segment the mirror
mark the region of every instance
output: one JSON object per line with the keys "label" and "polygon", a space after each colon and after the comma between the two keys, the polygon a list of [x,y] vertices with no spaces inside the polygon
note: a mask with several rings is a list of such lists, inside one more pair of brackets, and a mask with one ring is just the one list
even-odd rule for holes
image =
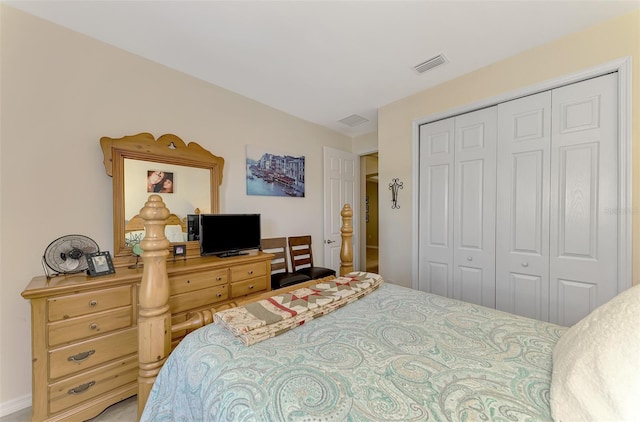
{"label": "mirror", "polygon": [[187,257],[199,255],[199,246],[197,241],[186,241],[186,214],[203,213],[219,213],[219,187],[221,183],[224,159],[214,155],[193,141],[187,144],[175,135],[166,134],[156,139],[150,133],[142,133],[137,135],[114,138],[102,137],[100,143],[103,151],[105,170],[113,178],[114,258],[118,265],[128,263],[134,258],[131,248],[132,239],[139,241],[143,233],[140,219],[136,217],[150,195],[156,193],[161,195],[167,207],[172,213],[171,220],[166,223],[172,226],[168,238],[178,243],[187,243]]}

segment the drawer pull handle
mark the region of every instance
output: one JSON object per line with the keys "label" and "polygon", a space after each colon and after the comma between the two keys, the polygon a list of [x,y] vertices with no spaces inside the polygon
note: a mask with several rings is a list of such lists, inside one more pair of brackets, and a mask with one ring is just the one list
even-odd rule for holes
{"label": "drawer pull handle", "polygon": [[68,361],[73,362],[81,362],[87,359],[96,352],[93,349],[91,350],[79,353],[76,355],[70,356],[68,357]]}
{"label": "drawer pull handle", "polygon": [[216,297],[218,298],[222,297],[222,293],[217,293]]}
{"label": "drawer pull handle", "polygon": [[218,281],[222,280],[222,276],[217,276],[216,279],[216,281]]}
{"label": "drawer pull handle", "polygon": [[89,306],[92,307],[96,307],[98,303],[98,301],[96,300],[92,300],[89,302]]}
{"label": "drawer pull handle", "polygon": [[85,392],[86,391],[95,384],[95,381],[91,381],[89,382],[81,385],[72,389],[68,390],[68,395],[75,394],[80,394]]}
{"label": "drawer pull handle", "polygon": [[98,327],[99,326],[95,323],[91,323],[93,324],[90,324],[89,328],[92,330],[96,330]]}
{"label": "drawer pull handle", "polygon": [[250,275],[251,275],[255,272],[253,270],[249,270],[248,273]]}
{"label": "drawer pull handle", "polygon": [[249,285],[249,289],[253,289],[254,287],[254,285]]}

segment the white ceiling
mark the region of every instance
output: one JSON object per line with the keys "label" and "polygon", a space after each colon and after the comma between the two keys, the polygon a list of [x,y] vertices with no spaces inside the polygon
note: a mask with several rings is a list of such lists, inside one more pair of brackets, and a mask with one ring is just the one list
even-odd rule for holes
{"label": "white ceiling", "polygon": [[[640,7],[640,1],[592,0],[428,1],[108,1],[87,0],[83,1],[4,1],[9,5],[240,94],[288,113],[350,136],[355,136],[377,130],[377,108],[536,46]],[[416,73],[412,68],[441,52],[450,60],[446,64],[423,74]],[[353,114],[365,117],[370,121],[352,128],[337,121]]]}

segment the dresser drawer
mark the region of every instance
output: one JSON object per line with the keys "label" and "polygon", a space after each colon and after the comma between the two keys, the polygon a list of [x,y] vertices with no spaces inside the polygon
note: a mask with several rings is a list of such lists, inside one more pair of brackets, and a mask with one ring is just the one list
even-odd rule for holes
{"label": "dresser drawer", "polygon": [[231,267],[231,282],[233,283],[257,277],[266,275],[266,266],[264,262],[257,262],[259,263],[248,264],[235,266]]}
{"label": "dresser drawer", "polygon": [[132,322],[132,306],[125,307],[69,319],[48,324],[48,333],[49,345],[53,346],[64,343],[103,334],[119,329],[131,326]]}
{"label": "dresser drawer", "polygon": [[122,286],[120,287],[112,288],[66,296],[52,298],[48,299],[48,311],[49,321],[55,321],[107,310],[124,306],[131,305],[131,290],[130,286]]}
{"label": "dresser drawer", "polygon": [[170,286],[170,295],[174,295],[211,287],[219,285],[226,284],[228,280],[228,273],[227,268],[222,269],[174,276],[169,278]]}
{"label": "dresser drawer", "polygon": [[266,289],[266,278],[265,276],[257,278],[251,279],[236,283],[231,283],[231,297],[236,298],[250,294],[256,293]]}
{"label": "dresser drawer", "polygon": [[54,379],[72,374],[118,358],[126,356],[137,352],[137,343],[138,339],[136,327],[128,330],[110,334],[94,339],[49,351],[49,378]]}
{"label": "dresser drawer", "polygon": [[229,299],[228,298],[228,284],[208,288],[169,297],[169,302],[171,313],[174,314],[209,305]]}
{"label": "dresser drawer", "polygon": [[53,384],[49,386],[49,409],[50,413],[58,412],[105,393],[118,387],[137,381],[138,371],[138,359],[136,355],[113,363],[108,364],[78,375]]}

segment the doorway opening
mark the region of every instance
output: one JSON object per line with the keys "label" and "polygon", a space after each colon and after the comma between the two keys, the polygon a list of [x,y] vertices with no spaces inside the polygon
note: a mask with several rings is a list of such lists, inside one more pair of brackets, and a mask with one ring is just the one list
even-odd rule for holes
{"label": "doorway opening", "polygon": [[364,188],[360,190],[363,194],[361,212],[361,227],[363,227],[361,238],[361,251],[365,251],[361,255],[364,263],[364,267],[367,272],[379,273],[379,239],[378,230],[379,226],[378,213],[378,185],[379,180],[378,175],[378,152],[373,153],[361,156],[361,170],[363,178]]}

